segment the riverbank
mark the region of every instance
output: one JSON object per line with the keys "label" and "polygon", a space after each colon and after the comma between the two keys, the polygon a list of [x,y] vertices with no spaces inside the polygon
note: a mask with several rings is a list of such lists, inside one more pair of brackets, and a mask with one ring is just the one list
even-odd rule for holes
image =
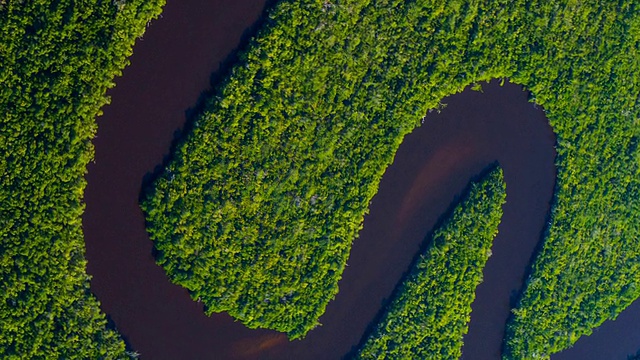
{"label": "riverbank", "polygon": [[132,63],[111,93],[112,101],[99,121],[95,163],[89,166],[84,223],[89,273],[93,275],[92,289],[118,328],[144,359],[220,359],[285,358],[325,359],[340,358],[354,347],[404,272],[429,231],[471,178],[489,163],[498,160],[504,169],[507,186],[507,204],[493,252],[484,273],[485,280],[477,290],[469,333],[465,339],[464,356],[470,359],[497,359],[512,295],[517,293],[543,227],[553,187],[554,138],[542,111],[527,102],[527,94],[515,85],[484,85],[484,93],[469,91],[443,100],[449,105],[440,113],[429,113],[424,125],[406,137],[383,179],[359,237],[354,244],[349,264],[340,283],[340,292],[320,321],[324,326],[312,331],[304,341],[288,342],[282,334],[261,330],[249,330],[223,313],[206,318],[200,304],[192,301],[185,290],[170,283],[163,270],[155,264],[143,217],[137,202],[143,178],[159,165],[168,151],[175,131],[183,126],[186,112],[209,87],[209,76],[236,46],[243,33],[261,14],[263,3],[226,1],[214,2],[197,1],[179,3],[169,1],[162,19],[153,23],[135,50]]}

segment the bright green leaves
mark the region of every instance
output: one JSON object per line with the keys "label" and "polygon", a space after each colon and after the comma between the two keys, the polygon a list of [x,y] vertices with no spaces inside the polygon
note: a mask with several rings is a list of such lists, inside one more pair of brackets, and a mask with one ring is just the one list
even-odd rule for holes
{"label": "bright green leaves", "polygon": [[[463,88],[481,69],[500,62],[491,56],[459,67],[461,53],[448,51],[449,47],[466,48],[466,33],[472,26],[478,10],[462,6],[442,9],[442,15],[452,19],[462,16],[459,32],[427,32],[407,19],[437,27],[441,20],[429,15],[430,3],[410,4],[406,9],[389,4],[387,9],[365,1],[333,5],[316,2],[283,2],[272,11],[270,20],[204,111],[196,120],[194,130],[177,149],[177,154],[142,203],[148,222],[148,231],[160,254],[158,260],[173,281],[189,289],[193,298],[204,302],[209,312],[226,311],[250,327],[265,327],[287,332],[291,338],[301,337],[313,328],[335,294],[352,242],[361,227],[362,220],[385,168],[390,164],[403,136],[413,129],[429,108],[436,107],[441,97]],[[482,26],[492,27],[491,20]],[[298,23],[304,17],[304,26]]]}
{"label": "bright green leaves", "polygon": [[507,348],[518,356],[545,356],[566,347],[637,298],[638,266],[640,230],[638,149],[631,146],[639,130],[640,56],[640,13],[635,2],[495,1],[313,1],[281,1],[204,111],[142,204],[161,264],[174,282],[186,287],[212,311],[226,311],[249,326],[273,328],[298,338],[315,326],[327,303],[333,298],[350,249],[381,177],[402,140],[443,97],[456,93],[468,85],[492,78],[508,78],[531,89],[535,101],[544,107],[558,138],[558,179],[550,227],[510,330]]}
{"label": "bright green leaves", "polygon": [[496,168],[476,182],[472,182],[468,192],[447,219],[433,232],[425,252],[418,257],[405,281],[398,288],[385,313],[356,356],[357,359],[458,359],[461,355],[463,335],[467,333],[472,303],[475,298],[475,288],[481,283],[483,268],[491,253],[491,247],[502,216],[502,206],[506,200],[506,191],[501,168]]}
{"label": "bright green leaves", "polygon": [[159,14],[162,0],[127,0],[126,11],[117,12],[111,1],[0,1],[0,285],[0,359],[106,359],[127,357],[124,343],[116,331],[107,327],[107,321],[89,287],[81,225],[86,166],[94,154],[90,141],[96,132],[95,117],[107,100],[105,93],[124,66],[136,38],[142,34],[148,21]]}

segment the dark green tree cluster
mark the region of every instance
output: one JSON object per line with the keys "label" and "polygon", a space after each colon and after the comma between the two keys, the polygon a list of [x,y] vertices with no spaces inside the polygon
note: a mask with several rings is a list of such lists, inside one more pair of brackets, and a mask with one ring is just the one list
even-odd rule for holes
{"label": "dark green tree cluster", "polygon": [[527,85],[533,93],[535,102],[543,106],[557,136],[557,177],[555,198],[543,246],[533,265],[527,284],[507,331],[504,357],[508,359],[540,359],[571,346],[582,335],[589,334],[606,319],[613,319],[640,295],[640,175],[638,143],[640,135],[640,2],[541,2],[536,13],[523,14],[524,21],[540,26],[542,31],[529,33],[530,54],[522,59],[513,80]]}
{"label": "dark green tree cluster", "polygon": [[608,318],[612,318],[640,294],[640,245],[640,190],[638,138],[640,111],[640,7],[634,1],[450,0],[400,0],[283,1],[273,8],[268,20],[194,123],[194,130],[178,145],[174,158],[141,202],[148,221],[148,230],[159,253],[158,260],[174,282],[188,288],[193,298],[203,301],[209,312],[226,311],[250,327],[267,327],[287,332],[292,339],[300,337],[313,327],[334,295],[349,252],[383,173],[402,140],[441,99],[479,81],[507,77],[533,91],[533,101],[543,106],[558,138],[558,181],[549,229],[508,332],[507,356],[528,358],[545,357],[568,346]]}
{"label": "dark green tree cluster", "polygon": [[[158,261],[167,271],[172,281],[189,289],[192,297],[205,303],[208,312],[226,311],[250,327],[267,327],[287,332],[291,338],[301,337],[314,326],[335,294],[353,240],[362,226],[363,216],[384,172],[404,136],[416,126],[429,108],[437,108],[440,98],[463,88],[469,80],[452,72],[464,52],[451,52],[452,47],[466,46],[468,36],[452,31],[436,31],[440,27],[460,17],[460,31],[473,31],[473,16],[466,15],[467,8],[433,4],[414,4],[407,8],[399,2],[350,1],[345,3],[284,1],[274,8],[267,23],[198,119],[190,136],[178,147],[174,158],[141,203],[148,219],[148,231],[158,251]],[[465,76],[476,80],[480,71],[502,61],[498,53],[473,63],[477,69]],[[494,31],[492,22],[486,22],[486,32]],[[500,18],[497,8],[489,18]],[[427,72],[421,61],[431,64]]]}
{"label": "dark green tree cluster", "polygon": [[496,168],[477,182],[472,183],[468,192],[443,224],[433,232],[427,249],[415,262],[405,280],[396,291],[394,298],[385,310],[385,314],[359,350],[356,359],[457,359],[462,355],[463,336],[467,333],[476,288],[482,281],[484,266],[491,253],[491,249],[502,215],[502,207],[506,199],[506,191],[501,168]]}
{"label": "dark green tree cluster", "polygon": [[96,130],[95,117],[108,101],[105,93],[127,63],[135,39],[142,35],[148,21],[159,14],[163,0],[129,0],[125,2],[100,1],[42,0],[17,1],[0,0],[0,359],[91,359],[128,357],[124,343],[116,331],[107,328],[105,315],[100,312],[98,301],[90,294],[81,224],[86,166],[93,156],[92,140]]}

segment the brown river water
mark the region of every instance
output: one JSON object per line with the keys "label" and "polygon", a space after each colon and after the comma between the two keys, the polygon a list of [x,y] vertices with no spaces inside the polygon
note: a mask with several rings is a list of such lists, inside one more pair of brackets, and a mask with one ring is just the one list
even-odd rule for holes
{"label": "brown river water", "polygon": [[[463,350],[465,359],[499,359],[504,327],[545,224],[555,179],[555,139],[542,110],[527,102],[527,94],[517,85],[484,84],[484,93],[469,90],[444,100],[449,106],[440,113],[428,114],[425,124],[406,137],[382,180],[378,194],[374,198],[359,238],[355,242],[338,294],[320,320],[324,325],[310,332],[304,340],[289,342],[284,335],[269,330],[250,330],[223,313],[205,317],[201,305],[191,300],[186,290],[170,283],[163,270],[155,264],[138,201],[143,182],[167,156],[173,140],[202,94],[208,90],[219,68],[233,59],[230,54],[252,33],[263,12],[264,2],[252,0],[169,0],[161,19],[154,21],[142,40],[137,42],[131,63],[110,93],[112,100],[99,121],[95,163],[90,164],[85,199],[87,206],[83,221],[91,286],[105,311],[133,350],[139,352],[142,359],[341,359],[356,347],[423,245],[426,236],[472,178],[497,160],[503,168],[507,185],[507,201],[492,255],[484,271],[484,282],[478,287],[469,329]],[[556,359],[621,359],[640,348],[640,333],[634,323],[640,314],[640,307],[637,303],[616,321],[607,323],[591,337],[581,339],[575,347],[558,355]]]}

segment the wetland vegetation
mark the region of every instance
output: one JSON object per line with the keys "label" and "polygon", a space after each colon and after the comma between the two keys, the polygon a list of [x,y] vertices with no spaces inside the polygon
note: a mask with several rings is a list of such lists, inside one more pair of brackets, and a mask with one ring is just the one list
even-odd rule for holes
{"label": "wetland vegetation", "polygon": [[439,109],[442,97],[460,91],[466,85],[495,78],[508,78],[527,87],[533,94],[531,101],[543,107],[557,136],[557,187],[545,237],[507,332],[505,357],[540,358],[567,347],[607,319],[612,318],[638,297],[638,189],[638,149],[640,74],[638,4],[633,2],[569,1],[352,1],[282,1],[273,8],[268,20],[195,122],[193,130],[179,145],[173,159],[143,201],[149,232],[159,253],[158,260],[174,282],[188,288],[194,298],[205,303],[208,312],[226,311],[250,327],[265,327],[287,332],[291,338],[300,338],[318,324],[317,319],[338,290],[337,283],[377,185],[404,136],[417,126],[429,109]]}
{"label": "wetland vegetation", "polygon": [[[623,1],[587,1],[419,0],[408,2],[391,0],[303,1],[283,0],[274,6],[264,24],[196,118],[192,130],[178,145],[172,159],[141,201],[158,259],[173,282],[187,288],[194,299],[205,303],[207,313],[226,311],[248,326],[285,331],[291,339],[302,338],[315,326],[335,293],[350,250],[382,176],[403,139],[432,110],[442,109],[441,98],[483,81],[508,78],[532,91],[532,102],[544,108],[557,137],[557,182],[553,205],[543,241],[511,319],[505,339],[505,358],[544,358],[567,347],[607,319],[613,318],[639,296],[640,178],[638,139],[640,127],[640,20],[638,3]],[[0,196],[0,273],[3,289],[0,305],[0,355],[7,358],[30,357],[94,358],[127,356],[122,339],[107,323],[89,289],[80,218],[86,166],[93,156],[94,119],[108,99],[104,94],[125,65],[136,37],[141,36],[148,21],[158,15],[163,1],[98,1],[80,5],[70,1],[6,1],[0,1],[0,101],[1,119]]]}
{"label": "wetland vegetation", "polygon": [[73,1],[0,1],[0,185],[0,308],[0,357],[7,359],[63,358],[72,359],[123,358],[134,354],[126,352],[124,342],[113,328],[107,327],[107,320],[94,296],[90,293],[81,223],[86,167],[93,156],[92,140],[96,131],[95,118],[108,100],[105,93],[127,63],[134,41],[141,36],[148,21],[159,15],[162,0],[133,0],[125,2],[91,1],[80,4]]}
{"label": "wetland vegetation", "polygon": [[506,197],[506,191],[502,169],[495,168],[470,185],[467,193],[449,216],[434,232],[428,242],[428,247],[416,260],[404,281],[395,292],[394,298],[384,310],[383,315],[354,358],[362,359],[459,359],[462,354],[463,337],[467,332],[476,289],[483,279],[483,269],[491,253],[492,242],[497,233]]}

